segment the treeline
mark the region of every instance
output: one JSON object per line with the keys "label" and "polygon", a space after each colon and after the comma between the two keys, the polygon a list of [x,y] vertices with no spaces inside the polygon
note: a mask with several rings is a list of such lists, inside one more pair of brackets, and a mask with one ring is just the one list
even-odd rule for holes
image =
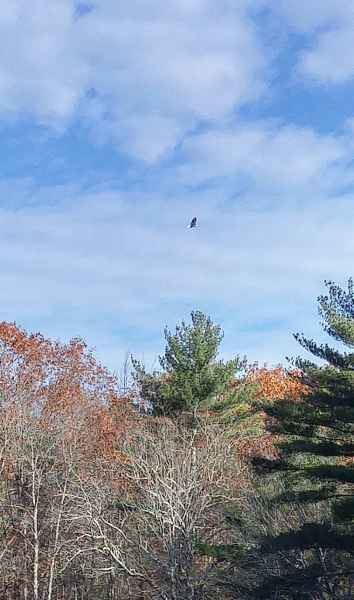
{"label": "treeline", "polygon": [[142,364],[132,358],[132,382],[128,387],[98,363],[80,338],[66,344],[50,341],[38,334],[29,334],[12,323],[0,323],[0,598],[12,600],[128,600],[302,599],[319,600],[354,598],[354,336],[354,288],[350,279],[347,290],[327,281],[327,294],[318,299],[323,326],[336,347],[318,344],[299,334],[295,337],[313,360],[294,359],[288,369],[259,367],[238,356],[227,362],[217,359],[223,332],[203,312],[192,312],[190,322],[178,324],[174,333],[165,328],[166,347],[158,371],[148,373]]}

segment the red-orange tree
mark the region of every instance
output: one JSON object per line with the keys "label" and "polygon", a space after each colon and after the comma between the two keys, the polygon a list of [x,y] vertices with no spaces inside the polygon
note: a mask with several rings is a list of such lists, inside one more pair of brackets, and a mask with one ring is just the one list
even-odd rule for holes
{"label": "red-orange tree", "polygon": [[66,512],[71,506],[69,485],[75,473],[81,476],[101,477],[100,467],[104,461],[112,464],[122,458],[122,449],[128,435],[132,435],[133,412],[127,399],[120,399],[117,379],[98,363],[82,339],[73,339],[67,344],[46,339],[40,334],[30,334],[13,323],[1,322],[0,327],[0,456],[1,480],[0,501],[5,518],[1,521],[2,563],[0,570],[0,589],[7,598],[31,596],[36,599],[45,593],[51,599],[56,585],[64,585],[63,580],[57,577],[57,564],[68,559],[67,532],[63,524],[67,522]]}

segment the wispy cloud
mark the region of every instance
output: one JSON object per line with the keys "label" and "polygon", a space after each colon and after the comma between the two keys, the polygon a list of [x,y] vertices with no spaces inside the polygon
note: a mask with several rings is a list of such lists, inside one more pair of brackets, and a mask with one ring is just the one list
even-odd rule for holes
{"label": "wispy cloud", "polygon": [[258,98],[267,85],[267,53],[248,14],[248,2],[241,1],[233,8],[227,0],[220,0],[217,9],[211,0],[175,0],[168,2],[152,0],[118,3],[113,0],[92,3],[91,11],[81,11],[82,16],[77,18],[76,4],[71,0],[35,0],[30,4],[17,0],[5,0],[0,10],[0,33],[4,50],[0,67],[0,113],[9,117],[21,115],[34,118],[37,122],[62,129],[68,126],[74,117],[81,117],[85,126],[93,130],[93,134],[110,141],[148,163],[154,162],[175,146],[184,134],[202,121],[223,118],[239,106]]}
{"label": "wispy cloud", "polygon": [[345,169],[351,161],[353,144],[352,133],[349,129],[345,135],[332,136],[316,133],[313,129],[290,125],[284,122],[264,122],[243,123],[233,126],[212,129],[204,133],[187,138],[182,147],[183,164],[179,169],[182,180],[196,183],[210,180],[216,177],[231,176],[235,179],[246,177],[249,184],[262,189],[282,190],[284,193],[314,186],[318,189],[330,188],[353,181],[353,172]]}
{"label": "wispy cloud", "polygon": [[[191,213],[189,198],[181,196],[169,199],[129,194],[102,194],[68,193],[66,203],[60,200],[57,189],[49,187],[42,191],[52,203],[52,209],[42,205],[15,211],[0,211],[2,230],[0,249],[2,257],[2,293],[0,307],[4,318],[30,323],[43,323],[48,330],[62,329],[61,335],[91,332],[91,343],[105,339],[105,344],[117,350],[105,358],[112,364],[129,347],[137,353],[159,347],[161,331],[165,322],[173,324],[196,306],[216,314],[228,327],[228,345],[241,352],[251,347],[250,340],[258,336],[268,350],[273,335],[290,341],[290,331],[302,327],[323,280],[331,272],[344,279],[350,271],[354,247],[351,222],[352,196],[333,199],[333,203],[324,205],[318,215],[318,197],[300,208],[296,202],[274,205],[267,212],[258,208],[254,198],[245,206],[230,203],[227,210],[204,194],[193,198],[193,210],[200,215],[200,229],[192,232],[186,229],[186,221]],[[282,359],[285,350],[280,346],[269,354]]]}
{"label": "wispy cloud", "polygon": [[269,5],[276,15],[280,15],[286,19],[288,26],[291,30],[308,36],[305,48],[299,50],[297,70],[300,75],[309,78],[318,83],[335,84],[346,82],[354,77],[354,56],[352,50],[354,42],[354,7],[351,2],[344,0],[312,0],[304,6],[295,0],[281,0],[276,3],[270,2]]}

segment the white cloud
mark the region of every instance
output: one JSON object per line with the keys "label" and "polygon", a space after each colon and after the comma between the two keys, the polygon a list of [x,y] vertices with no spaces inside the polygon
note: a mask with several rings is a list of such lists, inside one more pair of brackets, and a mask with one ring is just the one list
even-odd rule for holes
{"label": "white cloud", "polygon": [[318,40],[313,49],[305,51],[301,54],[299,65],[299,71],[303,74],[323,83],[337,84],[346,82],[354,77],[354,10],[353,13],[352,23],[348,25],[325,32],[318,36]]}
{"label": "white cloud", "polygon": [[219,177],[247,178],[247,181],[263,190],[297,190],[314,186],[318,189],[332,187],[353,181],[353,173],[344,167],[351,161],[352,137],[321,135],[308,128],[303,128],[277,122],[256,122],[222,129],[216,128],[205,133],[187,138],[182,147],[184,163],[179,169],[179,176],[181,181],[197,184]]}
{"label": "white cloud", "polygon": [[[151,362],[153,355],[161,350],[163,325],[167,323],[172,327],[196,307],[212,314],[226,329],[225,347],[228,352],[249,352],[254,359],[282,360],[290,346],[280,344],[294,331],[306,329],[314,310],[315,299],[326,277],[343,281],[351,274],[354,239],[352,235],[352,196],[334,198],[318,209],[319,195],[300,208],[294,195],[292,202],[275,204],[270,211],[259,210],[255,196],[248,206],[229,203],[227,208],[214,200],[211,191],[192,196],[176,196],[166,200],[162,196],[113,192],[109,193],[91,193],[47,187],[34,191],[29,190],[27,207],[0,210],[2,229],[0,244],[2,260],[0,311],[3,318],[17,321],[32,329],[39,329],[52,336],[86,335],[89,344],[97,346],[98,355],[111,366],[120,365],[124,351],[129,350]],[[200,216],[200,227],[193,232],[185,228],[192,212]],[[50,205],[33,205],[32,199],[46,198]]]}
{"label": "white cloud", "polygon": [[306,5],[296,0],[281,0],[276,3],[270,2],[269,5],[274,14],[285,18],[290,29],[309,35],[308,40],[300,52],[298,59],[297,71],[299,75],[316,81],[320,83],[329,83],[336,84],[346,82],[354,77],[354,5],[347,0],[309,0]]}
{"label": "white cloud", "polygon": [[2,0],[0,12],[0,34],[2,42],[2,52],[0,62],[0,111],[3,115],[30,116],[42,122],[52,125],[62,125],[73,113],[83,90],[88,83],[88,66],[78,56],[79,42],[75,35],[75,24],[72,17],[72,2],[68,0],[53,0],[49,3],[42,0],[34,0],[30,4],[24,0]]}
{"label": "white cloud", "polygon": [[87,126],[94,127],[94,134],[105,136],[123,149],[148,162],[153,162],[174,147],[184,133],[200,121],[223,118],[235,108],[258,97],[266,85],[267,56],[258,39],[254,25],[247,13],[248,2],[243,1],[232,7],[228,0],[220,0],[216,10],[213,0],[173,0],[167,3],[160,0],[135,0],[125,4],[110,0],[95,1],[93,10],[81,18],[75,17],[75,3],[71,0],[35,0],[29,4],[26,0],[3,0],[0,12],[0,34],[2,41],[2,54],[0,62],[0,115],[33,117],[39,122],[63,129],[73,117],[82,117]]}
{"label": "white cloud", "polygon": [[273,11],[287,19],[291,27],[299,31],[307,33],[311,33],[317,30],[330,27],[337,27],[346,23],[349,19],[353,17],[353,6],[346,0],[308,0],[305,5],[295,0],[279,0],[275,3],[269,1],[269,6]]}

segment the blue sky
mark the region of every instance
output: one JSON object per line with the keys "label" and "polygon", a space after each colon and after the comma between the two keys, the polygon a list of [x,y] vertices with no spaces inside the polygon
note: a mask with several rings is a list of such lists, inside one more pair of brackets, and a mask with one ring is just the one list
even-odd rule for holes
{"label": "blue sky", "polygon": [[[207,312],[225,329],[223,355],[246,354],[250,359],[275,364],[299,352],[291,332],[303,331],[310,336],[320,336],[316,300],[326,278],[345,284],[352,271],[354,251],[353,219],[354,181],[354,7],[346,0],[232,0],[131,0],[125,3],[108,0],[79,3],[72,0],[2,0],[0,10],[0,124],[1,318],[63,340],[82,335],[107,366],[120,371],[125,353],[130,351],[151,367],[163,346],[162,334],[165,323],[172,327],[195,308]],[[185,227],[194,214],[199,218],[199,228],[190,232]]]}

